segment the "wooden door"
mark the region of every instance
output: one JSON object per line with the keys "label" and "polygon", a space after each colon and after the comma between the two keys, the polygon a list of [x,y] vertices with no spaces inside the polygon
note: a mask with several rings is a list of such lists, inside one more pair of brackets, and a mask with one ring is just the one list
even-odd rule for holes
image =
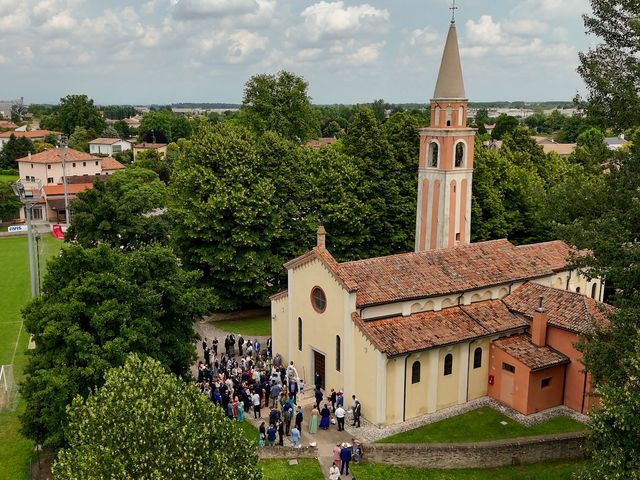
{"label": "wooden door", "polygon": [[514,375],[503,371],[502,373],[500,398],[502,402],[509,406],[513,406],[514,379]]}
{"label": "wooden door", "polygon": [[325,356],[322,354],[314,350],[313,352],[314,356],[314,378],[310,383],[315,382],[315,374],[319,374],[321,379],[321,385],[324,390],[325,386]]}

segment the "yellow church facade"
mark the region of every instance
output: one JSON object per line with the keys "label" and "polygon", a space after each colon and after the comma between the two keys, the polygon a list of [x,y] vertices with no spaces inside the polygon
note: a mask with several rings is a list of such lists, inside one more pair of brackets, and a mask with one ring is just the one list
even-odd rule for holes
{"label": "yellow church facade", "polygon": [[[531,282],[572,292],[593,292],[600,298],[602,286],[598,279],[590,280],[565,267],[569,250],[563,242],[555,242],[517,247],[504,240],[464,245],[448,249],[411,253],[355,262],[337,263],[325,247],[325,232],[319,231],[317,247],[287,264],[289,289],[272,297],[272,332],[274,352],[280,353],[287,362],[293,361],[301,378],[311,384],[316,373],[322,377],[324,389],[343,390],[348,399],[353,393],[362,401],[362,415],[375,424],[393,424],[487,395],[491,341],[501,337],[525,332],[529,326],[528,321],[509,311],[502,300],[527,282]],[[479,287],[461,291],[444,283],[420,285],[418,279],[443,280],[447,274],[454,280],[462,273]],[[490,265],[500,266],[503,273],[486,277],[483,271]],[[405,268],[406,264],[421,264],[420,268],[412,272]],[[467,274],[470,269],[482,272],[474,277]],[[380,271],[385,271],[386,275],[373,277]]]}

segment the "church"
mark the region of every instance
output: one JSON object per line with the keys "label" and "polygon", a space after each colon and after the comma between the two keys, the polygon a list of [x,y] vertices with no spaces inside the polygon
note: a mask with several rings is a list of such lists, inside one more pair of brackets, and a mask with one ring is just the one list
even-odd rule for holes
{"label": "church", "polygon": [[390,425],[488,395],[526,415],[561,405],[586,414],[593,403],[589,376],[574,345],[596,324],[606,324],[606,314],[602,305],[603,285],[599,279],[588,279],[568,266],[571,250],[561,240],[517,247],[506,240],[471,243],[471,206],[475,131],[467,126],[468,99],[466,98],[455,23],[452,18],[431,105],[430,127],[420,130],[415,252],[342,263],[335,261],[327,247],[327,232],[320,226],[315,248],[285,264],[288,274],[288,289],[271,297],[273,351],[281,354],[286,362],[293,361],[301,377],[311,384],[318,373],[325,388],[343,389],[347,399],[354,394],[362,401],[362,415],[373,424]]}

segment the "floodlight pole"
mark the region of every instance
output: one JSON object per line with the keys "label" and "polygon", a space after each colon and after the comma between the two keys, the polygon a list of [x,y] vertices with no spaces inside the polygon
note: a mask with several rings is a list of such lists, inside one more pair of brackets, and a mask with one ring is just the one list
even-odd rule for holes
{"label": "floodlight pole", "polygon": [[33,237],[32,220],[32,216],[33,204],[25,203],[25,207],[27,224],[28,248],[29,252],[29,261],[30,277],[31,295],[33,299],[37,296],[36,289],[35,274],[33,248]]}
{"label": "floodlight pole", "polygon": [[31,295],[34,299],[37,295],[36,284],[36,275],[34,261],[34,248],[32,220],[33,209],[36,201],[40,197],[39,193],[40,185],[38,181],[38,195],[34,197],[33,190],[31,189],[27,192],[24,185],[20,180],[12,185],[12,189],[19,198],[24,207],[27,225],[28,248],[29,256],[30,285],[31,289]]}
{"label": "floodlight pole", "polygon": [[66,168],[65,155],[66,151],[67,141],[66,135],[62,135],[60,139],[60,150],[63,175],[64,202],[65,208],[65,222],[68,227],[70,223],[70,217],[68,195]]}

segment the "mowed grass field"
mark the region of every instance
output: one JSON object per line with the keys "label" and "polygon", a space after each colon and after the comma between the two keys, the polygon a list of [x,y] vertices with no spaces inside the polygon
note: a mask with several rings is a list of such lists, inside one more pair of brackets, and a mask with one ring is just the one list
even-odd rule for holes
{"label": "mowed grass field", "polygon": [[[27,237],[12,237],[10,238],[0,238],[0,267],[2,274],[0,278],[0,364],[13,364],[15,381],[20,382],[27,360],[26,351],[30,335],[22,327],[21,310],[30,298],[29,269],[27,243]],[[29,458],[33,450],[33,443],[19,434],[20,423],[18,416],[24,409],[24,403],[20,402],[17,412],[0,412],[0,478],[13,479],[26,478]],[[46,270],[46,260],[57,254],[63,243],[48,235],[41,237],[40,248],[41,275],[43,277]]]}

